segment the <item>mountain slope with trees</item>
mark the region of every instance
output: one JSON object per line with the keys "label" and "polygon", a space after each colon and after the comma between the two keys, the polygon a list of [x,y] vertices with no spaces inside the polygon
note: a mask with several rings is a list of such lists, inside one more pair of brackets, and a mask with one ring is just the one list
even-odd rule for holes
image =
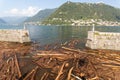
{"label": "mountain slope with trees", "polygon": [[59,25],[64,24],[68,25],[73,23],[74,21],[81,20],[91,20],[89,19],[95,20],[110,21],[118,21],[119,23],[120,19],[120,9],[118,8],[113,7],[109,5],[107,5],[103,3],[87,3],[71,2],[69,1],[67,2],[62,5],[52,14],[46,19],[43,21],[43,25],[44,24]]}
{"label": "mountain slope with trees", "polygon": [[31,17],[30,17],[23,22],[41,22],[42,21],[54,12],[56,9],[45,9],[40,11],[37,13],[37,14]]}

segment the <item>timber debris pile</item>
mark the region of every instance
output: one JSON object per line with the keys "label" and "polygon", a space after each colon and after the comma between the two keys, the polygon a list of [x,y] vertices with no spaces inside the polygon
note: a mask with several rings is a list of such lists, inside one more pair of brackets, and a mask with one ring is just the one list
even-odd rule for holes
{"label": "timber debris pile", "polygon": [[38,45],[33,43],[29,44],[29,43],[24,44],[14,43],[0,42],[0,80],[119,80],[120,78],[120,51],[104,50],[92,50],[87,48],[83,49],[76,48],[76,45],[81,42],[80,41],[75,39],[68,42],[66,42],[62,44],[47,45],[43,47],[42,45],[42,47]]}

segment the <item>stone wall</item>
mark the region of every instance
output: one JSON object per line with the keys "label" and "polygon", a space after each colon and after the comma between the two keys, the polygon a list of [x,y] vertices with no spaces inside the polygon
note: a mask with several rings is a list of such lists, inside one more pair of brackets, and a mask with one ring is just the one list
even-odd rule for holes
{"label": "stone wall", "polygon": [[88,31],[88,36],[86,44],[86,46],[92,49],[107,49],[116,50],[120,50],[120,33],[106,32],[92,31]]}
{"label": "stone wall", "polygon": [[21,29],[19,30],[13,30],[1,29],[0,32],[0,41],[4,41],[13,42],[18,42],[22,43],[26,42],[30,42],[29,32],[30,31]]}

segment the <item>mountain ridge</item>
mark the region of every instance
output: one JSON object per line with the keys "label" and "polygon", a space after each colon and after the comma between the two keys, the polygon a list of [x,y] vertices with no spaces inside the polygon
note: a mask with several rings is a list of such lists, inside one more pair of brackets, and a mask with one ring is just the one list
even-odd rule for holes
{"label": "mountain ridge", "polygon": [[70,25],[76,20],[86,20],[93,19],[95,22],[96,18],[97,20],[108,21],[118,21],[119,23],[120,19],[120,9],[118,8],[113,7],[109,5],[102,3],[87,3],[71,2],[69,1],[67,2],[62,5],[52,14],[46,19],[43,22],[43,24],[58,25],[64,24],[66,25]]}
{"label": "mountain ridge", "polygon": [[35,15],[31,17],[30,17],[23,22],[37,22],[37,21],[41,22],[42,21],[50,15],[57,9],[55,8],[53,9],[47,9],[41,10]]}

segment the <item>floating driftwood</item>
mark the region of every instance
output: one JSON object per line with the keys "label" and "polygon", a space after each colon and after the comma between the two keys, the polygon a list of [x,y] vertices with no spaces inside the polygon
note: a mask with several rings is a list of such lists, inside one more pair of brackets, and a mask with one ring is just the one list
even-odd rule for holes
{"label": "floating driftwood", "polygon": [[[4,48],[0,50],[0,74],[0,79],[3,80],[27,80],[77,80],[75,79],[84,80],[101,80],[99,79],[108,80],[119,80],[120,78],[120,68],[119,66],[120,62],[119,57],[120,59],[120,53],[119,51],[101,50],[96,50],[86,49],[82,50],[73,48],[73,44],[71,42],[72,48],[70,45],[70,47],[65,45],[63,46],[58,45],[59,47],[54,48],[56,49],[49,49],[45,50],[46,48],[43,50],[35,50],[35,46],[33,47],[31,47],[27,45],[19,44],[21,45],[15,44],[14,43],[15,48],[11,45],[6,44],[5,46],[0,45],[0,47],[2,47]],[[74,43],[76,43],[75,40]],[[68,44],[70,43],[65,43]]]}

